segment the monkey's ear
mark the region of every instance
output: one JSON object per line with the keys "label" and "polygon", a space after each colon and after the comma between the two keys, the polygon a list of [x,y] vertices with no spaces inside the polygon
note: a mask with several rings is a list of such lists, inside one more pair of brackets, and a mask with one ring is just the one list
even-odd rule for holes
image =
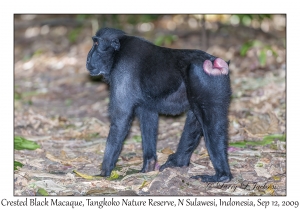
{"label": "monkey's ear", "polygon": [[120,43],[118,39],[114,39],[111,41],[111,45],[117,52],[120,48]]}

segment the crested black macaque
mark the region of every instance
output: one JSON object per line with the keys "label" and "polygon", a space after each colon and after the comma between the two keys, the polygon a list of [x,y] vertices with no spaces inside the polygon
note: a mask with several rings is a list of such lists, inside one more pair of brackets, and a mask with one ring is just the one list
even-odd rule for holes
{"label": "crested black macaque", "polygon": [[165,48],[157,46],[142,38],[128,35],[120,30],[108,28],[102,28],[92,37],[93,45],[87,57],[86,66],[92,76],[103,75],[110,86],[110,101],[109,110],[111,123],[100,176],[109,176],[115,165],[122,148],[123,142],[126,137],[134,116],[138,117],[141,129],[143,156],[143,166],[141,172],[148,172],[154,170],[157,161],[156,146],[159,114],[177,115],[187,110],[187,117],[183,132],[176,152],[170,155],[166,163],[159,168],[160,172],[168,167],[180,167],[189,165],[191,155],[199,143],[200,137],[204,136],[205,143],[211,160],[215,170],[215,175],[199,175],[191,177],[196,179],[200,178],[204,182],[229,182],[232,177],[227,158],[228,126],[228,120],[227,116],[230,100],[231,91],[229,73],[229,63],[221,59],[199,50],[186,50]]}

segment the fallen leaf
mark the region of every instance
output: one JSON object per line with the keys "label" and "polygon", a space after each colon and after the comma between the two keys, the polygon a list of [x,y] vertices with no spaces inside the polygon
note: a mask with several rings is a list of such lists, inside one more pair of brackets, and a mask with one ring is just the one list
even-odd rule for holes
{"label": "fallen leaf", "polygon": [[275,191],[274,189],[274,185],[273,184],[269,184],[269,185],[266,191],[264,192],[267,194],[274,195]]}
{"label": "fallen leaf", "polygon": [[[65,157],[60,158],[56,157],[49,153],[47,153],[46,156],[49,160],[51,160],[55,162],[58,162],[65,165],[69,165],[72,166],[73,164],[73,162],[85,162],[90,163],[90,161],[82,157],[78,157],[71,159],[67,159],[66,157],[64,158]],[[61,154],[64,156],[64,153]]]}
{"label": "fallen leaf", "polygon": [[132,165],[140,163],[143,161],[142,157],[136,156],[132,158],[128,161],[127,162],[128,165]]}
{"label": "fallen leaf", "polygon": [[228,147],[228,151],[229,153],[234,152],[242,149],[239,148],[233,147]]}
{"label": "fallen leaf", "polygon": [[110,178],[109,176],[108,180],[114,180],[119,178],[119,173],[118,175],[117,171],[113,170],[111,173]]}
{"label": "fallen leaf", "polygon": [[280,176],[274,176],[272,177],[274,181],[280,181],[281,180]]}
{"label": "fallen leaf", "polygon": [[49,196],[49,194],[45,189],[41,188],[39,188],[36,194],[38,195],[45,196]]}
{"label": "fallen leaf", "polygon": [[269,135],[273,133],[279,133],[280,131],[279,121],[277,117],[274,113],[269,111],[267,115],[254,115],[250,121],[246,126],[244,129],[246,132],[249,138],[261,138],[265,136]]}
{"label": "fallen leaf", "polygon": [[42,181],[38,181],[34,183],[37,187],[45,189],[48,192],[58,192],[66,189],[64,188],[66,187],[64,187],[60,185],[55,183],[54,181],[50,180],[44,180]]}
{"label": "fallen leaf", "polygon": [[101,188],[95,187],[97,188],[92,188],[89,190],[88,191],[86,194],[87,195],[111,195],[117,193],[118,191],[114,189],[109,187],[105,188]]}
{"label": "fallen leaf", "polygon": [[36,142],[28,140],[24,138],[19,136],[15,136],[14,139],[14,149],[19,150],[26,149],[30,150],[34,150],[38,148],[40,148],[40,147]]}
{"label": "fallen leaf", "polygon": [[209,157],[209,155],[207,151],[201,155],[200,156],[199,158],[201,159],[204,158]]}
{"label": "fallen leaf", "polygon": [[163,149],[162,148],[161,153],[165,154],[169,154],[168,155],[175,153],[168,147]]}
{"label": "fallen leaf", "polygon": [[260,165],[263,163],[259,163],[257,164],[256,164],[254,168],[258,176],[267,177],[265,178],[269,178],[272,176],[270,175],[268,170],[262,166]]}
{"label": "fallen leaf", "polygon": [[141,189],[149,185],[151,183],[145,180],[139,188],[140,189]]}
{"label": "fallen leaf", "polygon": [[93,176],[81,173],[75,170],[73,172],[79,176],[85,179],[90,180],[94,179],[96,177]]}
{"label": "fallen leaf", "polygon": [[17,161],[14,161],[14,170],[17,170],[19,166],[20,168],[23,167],[23,164]]}

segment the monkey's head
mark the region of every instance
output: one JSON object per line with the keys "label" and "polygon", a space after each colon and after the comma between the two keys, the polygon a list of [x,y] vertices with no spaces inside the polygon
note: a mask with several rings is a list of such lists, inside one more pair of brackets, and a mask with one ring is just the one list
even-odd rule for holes
{"label": "monkey's head", "polygon": [[88,54],[87,58],[86,67],[90,73],[91,76],[95,76],[102,75],[106,78],[109,78],[110,71],[113,64],[114,58],[115,53],[120,50],[120,44],[119,40],[125,33],[122,31],[116,29],[104,28],[98,31],[95,36],[92,37],[93,43],[93,45],[91,49]]}

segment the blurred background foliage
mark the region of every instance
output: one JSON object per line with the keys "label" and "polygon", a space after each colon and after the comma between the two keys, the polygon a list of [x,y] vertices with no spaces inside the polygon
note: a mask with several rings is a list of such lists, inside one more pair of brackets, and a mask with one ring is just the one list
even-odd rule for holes
{"label": "blurred background foliage", "polygon": [[[225,38],[234,34],[239,41],[236,45],[240,48],[238,50],[240,56],[244,57],[248,54],[254,54],[260,67],[265,68],[267,63],[268,57],[273,57],[281,62],[283,59],[278,57],[277,49],[270,44],[261,39],[262,35],[266,37],[270,36],[273,37],[281,33],[285,37],[285,32],[286,26],[285,19],[285,15],[275,14],[277,15],[265,14],[235,14],[231,15],[215,14],[181,14],[173,15],[169,14],[165,15],[161,14],[109,14],[105,15],[97,14],[80,14],[76,15],[15,15],[15,29],[25,29],[25,37],[32,38],[39,35],[46,35],[49,33],[57,33],[68,38],[63,45],[67,46],[81,42],[87,37],[85,32],[87,28],[91,29],[91,35],[95,34],[98,29],[104,27],[109,27],[118,28],[125,31],[129,34],[140,35],[160,46],[183,48],[187,48],[182,45],[174,44],[180,38],[184,38],[193,34],[197,34],[199,39],[199,46],[193,45],[188,47],[193,47],[207,51],[213,44],[214,34],[217,33]],[[25,53],[23,59],[28,59],[33,56],[43,53],[43,49],[38,49],[30,55]],[[277,38],[281,45],[285,46],[285,38]],[[240,30],[240,33],[230,31]],[[54,32],[49,29],[55,27]],[[235,45],[235,42],[228,44]],[[63,42],[61,40],[56,42]]]}

